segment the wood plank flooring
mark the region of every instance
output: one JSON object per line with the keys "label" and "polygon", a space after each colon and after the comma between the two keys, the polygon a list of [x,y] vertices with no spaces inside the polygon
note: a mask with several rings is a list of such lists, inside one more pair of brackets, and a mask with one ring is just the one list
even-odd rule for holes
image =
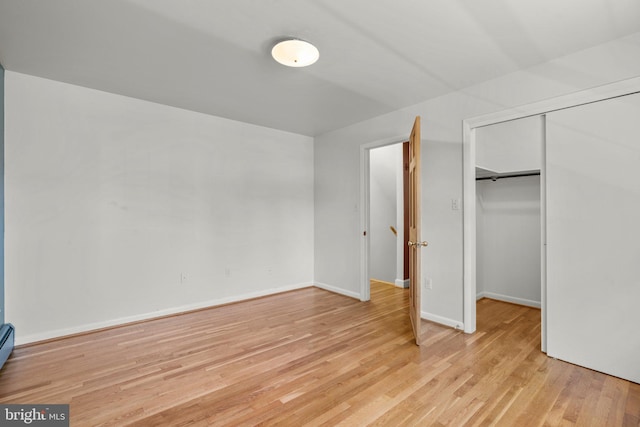
{"label": "wood plank flooring", "polygon": [[549,358],[540,351],[540,310],[485,299],[478,302],[478,332],[469,335],[425,321],[423,346],[414,345],[408,316],[408,290],[373,283],[371,302],[366,303],[318,289],[311,288],[15,349],[0,375],[0,403],[69,403],[73,426],[115,425],[156,426],[216,425],[353,426],[445,425],[564,426],[640,426],[640,385]]}

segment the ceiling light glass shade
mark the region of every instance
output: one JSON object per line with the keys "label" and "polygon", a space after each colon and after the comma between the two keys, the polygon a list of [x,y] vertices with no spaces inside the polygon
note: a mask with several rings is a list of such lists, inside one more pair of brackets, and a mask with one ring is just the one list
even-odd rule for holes
{"label": "ceiling light glass shade", "polygon": [[308,42],[296,39],[289,39],[278,43],[273,47],[271,52],[274,59],[281,64],[292,67],[304,67],[315,63],[319,57],[319,51],[315,46]]}

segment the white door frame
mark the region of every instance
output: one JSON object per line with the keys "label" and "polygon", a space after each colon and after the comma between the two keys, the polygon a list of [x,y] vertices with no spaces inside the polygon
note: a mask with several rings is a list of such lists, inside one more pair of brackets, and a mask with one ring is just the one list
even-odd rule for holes
{"label": "white door frame", "polygon": [[370,228],[370,150],[390,145],[399,144],[407,141],[407,137],[400,136],[381,140],[364,144],[360,146],[360,235],[361,242],[360,249],[361,256],[360,269],[360,301],[370,301],[369,267],[370,251],[369,226]]}
{"label": "white door frame", "polygon": [[[480,127],[537,115],[543,115],[550,112],[594,102],[640,92],[640,77],[637,77],[597,87],[518,107],[463,120],[463,194],[464,198],[463,211],[463,310],[464,332],[473,333],[476,329],[476,212],[475,208],[476,200],[475,167],[476,160],[475,129]],[[542,316],[542,350],[546,352],[546,274],[545,270],[546,258],[543,245],[541,296]],[[546,158],[543,150],[543,163],[541,171],[541,178],[542,198],[546,191],[546,181],[544,175],[546,164]],[[546,200],[541,200],[542,208],[543,243],[546,242],[546,212],[545,208]]]}

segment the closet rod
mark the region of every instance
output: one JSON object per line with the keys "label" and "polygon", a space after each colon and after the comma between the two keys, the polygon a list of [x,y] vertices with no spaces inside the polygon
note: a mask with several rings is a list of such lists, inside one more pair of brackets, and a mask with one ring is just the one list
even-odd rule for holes
{"label": "closet rod", "polygon": [[499,179],[508,178],[522,177],[533,176],[539,176],[541,172],[537,171],[537,172],[508,174],[501,174],[490,176],[482,177],[478,177],[477,176],[476,181],[483,180],[487,180],[491,179],[491,180],[495,181]]}

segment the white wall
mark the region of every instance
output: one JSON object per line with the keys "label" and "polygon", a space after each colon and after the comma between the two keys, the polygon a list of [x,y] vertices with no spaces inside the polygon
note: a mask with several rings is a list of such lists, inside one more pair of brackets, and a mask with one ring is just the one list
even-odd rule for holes
{"label": "white wall", "polygon": [[398,196],[397,185],[398,169],[402,170],[402,144],[395,144],[370,150],[370,225],[369,229],[370,237],[370,278],[388,282],[395,283],[397,270],[397,238],[390,229],[390,225],[398,230]]}
{"label": "white wall", "polygon": [[6,76],[6,318],[16,325],[18,342],[26,342],[147,317],[309,285],[313,282],[313,146],[310,138],[7,71]]}
{"label": "white wall", "polygon": [[482,194],[478,192],[480,186],[476,185],[476,209],[475,213],[476,221],[476,279],[476,299],[484,298],[485,286],[484,288],[485,280],[483,280],[485,274],[484,267],[486,263],[481,258],[482,248],[483,244],[480,243],[486,241],[484,222],[484,211]]}
{"label": "white wall", "polygon": [[315,281],[355,297],[360,295],[360,240],[362,236],[359,224],[359,146],[376,141],[404,141],[408,137],[415,115],[421,115],[423,144],[422,209],[422,237],[430,243],[422,252],[422,275],[432,279],[433,289],[422,293],[423,315],[442,322],[455,325],[463,322],[462,245],[462,211],[451,210],[451,199],[462,199],[462,120],[558,96],[640,75],[640,32],[630,36],[567,56],[536,67],[521,71],[369,120],[317,137],[314,147],[315,183]]}
{"label": "white wall", "polygon": [[478,295],[540,308],[541,300],[541,257],[540,176],[528,176],[502,179],[496,181],[484,180],[477,182],[476,195],[478,202],[476,213],[477,224],[476,286]]}
{"label": "white wall", "polygon": [[476,166],[499,173],[507,173],[540,170],[541,160],[541,140],[542,128],[539,115],[482,127],[476,129]]}
{"label": "white wall", "polygon": [[[404,288],[409,288],[408,270],[405,277],[405,253],[409,254],[404,232],[406,226],[408,230],[408,224],[405,224],[405,215],[408,215],[405,209],[405,203],[409,203],[405,198],[405,191],[409,191],[405,186],[405,166],[406,166],[408,176],[408,165],[405,164],[405,143],[408,150],[408,142],[397,144],[398,148],[398,161],[396,169],[396,184],[397,206],[396,210],[397,226],[396,228],[398,233],[396,240],[396,274],[395,285]],[[408,266],[408,256],[406,262]]]}
{"label": "white wall", "polygon": [[638,119],[640,115],[640,93],[549,113],[547,117],[547,302],[548,355],[640,383],[640,341],[638,337],[640,289],[639,281],[640,273],[640,141],[638,137]]}

